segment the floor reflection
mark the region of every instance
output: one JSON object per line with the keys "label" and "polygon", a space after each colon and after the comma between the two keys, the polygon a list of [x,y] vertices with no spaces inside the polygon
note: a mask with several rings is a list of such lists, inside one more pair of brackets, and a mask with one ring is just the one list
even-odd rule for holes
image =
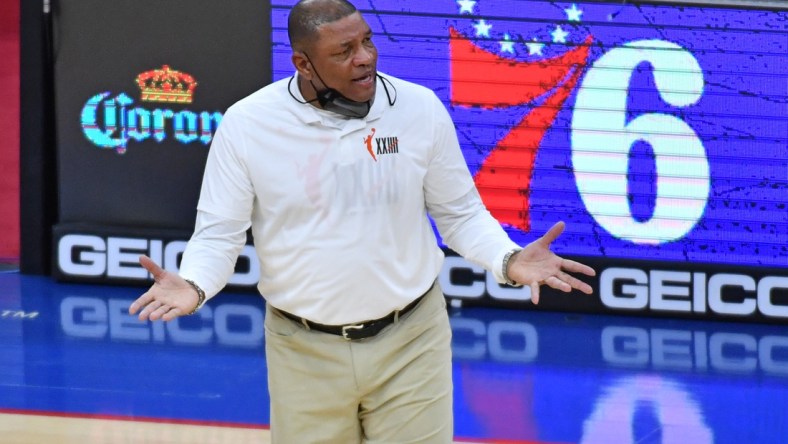
{"label": "floor reflection", "polygon": [[784,442],[788,420],[788,330],[774,325],[718,323],[661,319],[500,310],[475,308],[454,313],[452,320],[454,335],[456,407],[459,432],[465,436],[491,437],[523,442],[639,443]]}
{"label": "floor reflection", "polygon": [[[604,388],[602,396],[596,400],[592,414],[584,422],[581,442],[590,444],[615,442],[620,443],[650,442],[707,444],[714,442],[713,433],[705,423],[704,415],[700,407],[681,384],[657,375],[636,375],[623,378]],[[648,412],[655,415],[653,425],[649,424]],[[645,410],[646,415],[637,415]]]}
{"label": "floor reflection", "polygon": [[[788,330],[779,326],[603,316],[468,307],[450,310],[454,354],[456,435],[461,439],[488,442],[676,443],[745,442],[783,442],[788,430]],[[259,427],[268,423],[266,367],[263,349],[263,299],[249,294],[226,293],[211,301],[198,315],[166,324],[141,323],[127,314],[128,304],[140,293],[140,288],[54,283],[49,278],[2,273],[0,283],[0,411],[56,412],[77,415],[200,422]]]}

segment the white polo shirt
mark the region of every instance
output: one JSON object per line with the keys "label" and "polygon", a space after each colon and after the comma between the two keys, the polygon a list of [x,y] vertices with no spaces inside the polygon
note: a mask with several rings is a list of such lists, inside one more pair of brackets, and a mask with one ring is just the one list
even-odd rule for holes
{"label": "white polo shirt", "polygon": [[[386,85],[396,104],[390,105],[382,80],[378,79],[375,101],[366,119],[347,119],[293,99],[303,100],[295,80],[286,79],[273,83],[233,105],[224,116],[210,149],[201,191],[197,227],[184,255],[181,274],[198,282],[211,297],[225,285],[245,238],[242,233],[251,225],[256,252],[260,260],[259,292],[275,307],[320,323],[336,325],[378,318],[404,306],[430,287],[442,267],[443,256],[427,217],[427,208],[454,201],[472,192],[474,186],[457,141],[455,129],[446,109],[433,92],[423,87],[385,75],[394,86]],[[489,269],[512,244],[487,212],[486,229],[494,232],[483,261]]]}

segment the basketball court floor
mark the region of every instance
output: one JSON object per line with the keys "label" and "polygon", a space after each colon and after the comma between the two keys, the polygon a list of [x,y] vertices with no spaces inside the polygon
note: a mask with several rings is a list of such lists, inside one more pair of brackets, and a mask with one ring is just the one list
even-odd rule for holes
{"label": "basketball court floor", "polygon": [[[450,308],[453,333],[456,443],[788,443],[788,328],[774,325],[688,321],[485,308]],[[243,293],[222,293],[197,315],[166,324],[142,323],[127,314],[127,307],[142,288],[58,283],[47,277],[22,275],[11,269],[0,274],[0,443],[104,443],[267,443],[269,417],[263,331],[264,304],[258,295]]]}

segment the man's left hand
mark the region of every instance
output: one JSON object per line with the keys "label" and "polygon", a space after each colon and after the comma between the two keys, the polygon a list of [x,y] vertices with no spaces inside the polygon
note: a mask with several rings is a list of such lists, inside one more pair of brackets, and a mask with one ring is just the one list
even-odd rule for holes
{"label": "man's left hand", "polygon": [[550,244],[564,231],[565,223],[561,221],[553,225],[543,236],[527,245],[523,250],[518,252],[508,266],[508,277],[518,283],[529,286],[531,290],[531,301],[538,305],[540,286],[545,284],[553,288],[566,292],[576,289],[588,294],[592,293],[592,287],[586,283],[574,277],[568,273],[579,273],[589,276],[596,276],[594,269],[578,262],[562,258],[550,250]]}

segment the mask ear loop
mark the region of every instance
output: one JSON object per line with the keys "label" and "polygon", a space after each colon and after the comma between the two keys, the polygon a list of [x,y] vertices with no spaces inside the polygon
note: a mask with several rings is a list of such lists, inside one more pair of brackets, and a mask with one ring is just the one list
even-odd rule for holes
{"label": "mask ear loop", "polygon": [[[395,87],[390,80],[384,77],[379,74],[376,74],[377,77],[381,79],[381,84],[383,85],[387,98],[389,105],[392,106],[396,103],[397,96],[397,92]],[[387,86],[386,87],[387,82],[389,84],[394,92],[394,97],[392,100],[392,97]]]}
{"label": "mask ear loop", "polygon": [[288,92],[293,99],[299,103],[304,104],[309,104],[318,100],[317,98],[310,100],[306,101],[306,100],[303,101],[298,99],[293,93],[291,89],[291,87],[292,83],[296,76],[295,73],[290,79],[288,82]]}
{"label": "mask ear loop", "polygon": [[[397,96],[397,92],[395,87],[391,81],[380,74],[376,74],[377,77],[381,79],[381,84],[383,85],[387,98],[389,105],[392,106],[396,103]],[[293,93],[291,89],[292,82],[293,82],[296,76],[295,74],[288,80],[288,92],[293,99],[299,103],[304,104],[309,104],[316,101],[320,100],[317,98],[308,101],[306,100],[299,100]],[[390,85],[394,93],[393,99],[387,84]]]}

